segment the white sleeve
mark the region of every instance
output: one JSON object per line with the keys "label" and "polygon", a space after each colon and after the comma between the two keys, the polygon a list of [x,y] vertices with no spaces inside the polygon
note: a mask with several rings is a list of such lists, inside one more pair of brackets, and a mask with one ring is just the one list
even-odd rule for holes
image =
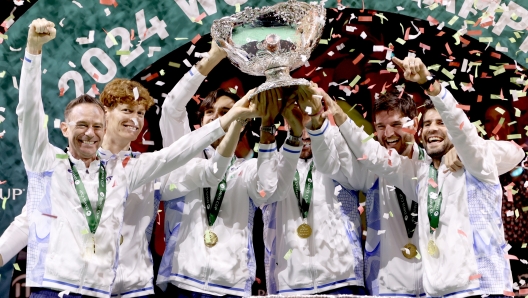
{"label": "white sleeve", "polygon": [[522,148],[512,141],[498,141],[486,140],[487,144],[491,147],[492,154],[494,155],[498,173],[498,176],[508,172],[518,165],[526,156],[526,155]]}
{"label": "white sleeve", "polygon": [[217,153],[210,159],[194,158],[182,167],[173,171],[163,179],[161,189],[163,202],[184,196],[195,189],[209,187],[217,187],[228,169],[231,159],[230,157],[224,157]]}
{"label": "white sleeve", "polygon": [[0,255],[2,256],[3,262],[2,266],[14,257],[28,244],[29,224],[27,216],[27,211],[26,206],[24,206],[20,215],[16,216],[14,220],[4,232],[0,238]]}
{"label": "white sleeve", "polygon": [[347,119],[339,128],[343,137],[355,156],[367,157],[359,162],[378,176],[384,177],[389,185],[393,185],[403,190],[413,186],[416,181],[411,179],[416,176],[418,167],[413,160],[400,155],[394,150],[388,150],[375,140],[371,139],[367,140],[368,136],[363,129],[357,126],[351,119]]}
{"label": "white sleeve", "polygon": [[[457,150],[457,153],[468,172],[482,182],[486,182],[495,184],[499,183],[497,166],[491,148],[487,146],[487,142],[479,136],[475,127],[469,120],[463,110],[456,107],[457,103],[453,96],[444,86],[437,96],[430,96],[448,131],[451,140]],[[464,123],[461,130],[460,126]]]}
{"label": "white sleeve", "polygon": [[54,147],[49,143],[47,127],[44,126],[44,121],[45,115],[41,95],[41,61],[42,55],[32,55],[25,51],[25,53],[20,80],[19,93],[19,102],[16,111],[18,116],[19,134],[19,139],[23,161],[26,169],[35,172],[42,172],[49,169],[54,159]]}
{"label": "white sleeve", "polygon": [[162,112],[159,125],[163,140],[163,146],[167,147],[184,135],[191,132],[186,107],[187,104],[199,87],[205,78],[197,69],[193,66],[174,87],[164,100],[162,107]]}
{"label": "white sleeve", "polygon": [[315,164],[318,171],[328,176],[339,183],[346,188],[349,189],[368,191],[367,181],[368,175],[366,174],[368,170],[365,166],[358,161],[356,157],[348,146],[346,142],[336,126],[331,126],[329,121],[326,119],[320,129],[316,130],[311,130],[307,129],[309,136],[310,134],[312,151]]}
{"label": "white sleeve", "polygon": [[[294,147],[287,144],[283,144],[280,155],[276,151],[276,143],[269,145],[265,145],[261,144],[259,148],[259,165],[257,171],[251,171],[248,180],[248,188],[250,197],[254,200],[255,205],[260,206],[282,200],[287,196],[288,191],[292,188],[294,175],[297,167],[297,163],[301,152],[302,147]],[[265,152],[269,146],[274,146],[271,152]],[[264,190],[263,196],[261,195],[260,190]]]}
{"label": "white sleeve", "polygon": [[141,154],[137,159],[131,159],[125,168],[129,189],[135,189],[146,183],[169,173],[177,168],[182,166],[198,154],[205,148],[225,134],[223,129],[220,124],[220,119],[216,119],[203,127],[186,135],[168,147],[156,152]]}

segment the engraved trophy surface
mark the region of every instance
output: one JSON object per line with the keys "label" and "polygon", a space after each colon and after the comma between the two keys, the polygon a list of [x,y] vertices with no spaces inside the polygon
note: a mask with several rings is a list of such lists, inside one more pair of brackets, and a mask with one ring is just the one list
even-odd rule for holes
{"label": "engraved trophy surface", "polygon": [[310,4],[294,0],[260,8],[247,8],[231,16],[225,17],[214,21],[211,30],[211,37],[225,50],[230,61],[243,72],[257,76],[266,76],[266,82],[258,87],[254,94],[274,88],[298,85],[310,85],[306,79],[295,79],[290,76],[291,71],[303,65],[319,42],[325,23],[326,12],[323,4]]}

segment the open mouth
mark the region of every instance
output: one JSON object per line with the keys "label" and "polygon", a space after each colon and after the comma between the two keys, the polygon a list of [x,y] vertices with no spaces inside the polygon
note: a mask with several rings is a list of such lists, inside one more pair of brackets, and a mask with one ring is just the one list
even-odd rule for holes
{"label": "open mouth", "polygon": [[436,143],[439,143],[443,141],[443,138],[435,136],[434,136],[427,138],[427,142],[432,144]]}
{"label": "open mouth", "polygon": [[87,141],[79,140],[80,143],[86,145],[93,145],[97,142],[93,141]]}
{"label": "open mouth", "polygon": [[399,138],[395,138],[397,139],[387,139],[386,142],[388,145],[395,145],[399,140]]}
{"label": "open mouth", "polygon": [[128,130],[134,132],[139,130],[139,128],[137,126],[128,124],[123,124],[124,127]]}

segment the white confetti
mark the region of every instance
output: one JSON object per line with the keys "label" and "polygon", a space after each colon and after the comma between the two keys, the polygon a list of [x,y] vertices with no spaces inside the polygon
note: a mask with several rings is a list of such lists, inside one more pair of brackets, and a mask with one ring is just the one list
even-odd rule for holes
{"label": "white confetti", "polygon": [[258,138],[260,138],[260,135],[252,131],[252,135]]}
{"label": "white confetti", "polygon": [[302,61],[305,62],[306,62],[308,58],[307,57],[306,55],[302,55],[300,56]]}
{"label": "white confetti", "polygon": [[216,161],[213,165],[213,173],[215,173],[215,175],[218,171],[217,163]]}
{"label": "white confetti", "polygon": [[528,264],[528,261],[524,259],[520,259],[520,262],[524,264]]}
{"label": "white confetti", "polygon": [[133,121],[133,122],[135,126],[139,126],[138,123],[138,119],[137,121],[136,117],[134,117],[130,119]]}
{"label": "white confetti", "polygon": [[345,46],[342,42],[341,44],[337,45],[336,48],[338,51],[342,50]]}
{"label": "white confetti", "polygon": [[195,52],[195,57],[198,58],[209,58],[209,54],[206,52],[202,53],[198,52]]}
{"label": "white confetti", "polygon": [[5,112],[5,107],[0,107],[0,112]]}
{"label": "white confetti", "polygon": [[401,251],[404,251],[408,256],[410,254],[410,250],[409,249],[404,247],[405,248],[401,248]]}
{"label": "white confetti", "polygon": [[5,131],[4,129],[1,133],[0,131],[0,137],[3,137],[5,135]]}
{"label": "white confetti", "polygon": [[69,295],[70,293],[70,291],[69,290],[65,290],[63,291],[59,293],[58,292],[58,297],[61,298],[63,298],[64,295]]}
{"label": "white confetti", "polygon": [[80,37],[76,39],[76,43],[77,41],[80,45],[89,44],[90,44],[94,42],[94,36],[95,32],[94,30],[90,30],[89,32],[89,36],[87,37]]}
{"label": "white confetti", "polygon": [[44,69],[43,72],[43,74],[46,74],[47,73],[47,69]]}
{"label": "white confetti", "polygon": [[160,190],[161,186],[161,182],[155,182],[154,187],[155,190]]}
{"label": "white confetti", "polygon": [[357,27],[351,26],[346,26],[346,31],[353,32],[357,29]]}
{"label": "white confetti", "polygon": [[507,217],[510,217],[514,215],[514,211],[510,210],[509,209],[506,213]]}
{"label": "white confetti", "polygon": [[144,135],[148,132],[148,128],[147,131],[146,129],[142,136],[142,141],[143,145],[153,145],[155,144],[154,141],[149,140],[145,140],[144,136],[146,136]]}
{"label": "white confetti", "polygon": [[194,43],[193,45],[192,43],[190,47],[188,51],[187,49],[187,55],[188,55],[190,56],[193,51],[194,51],[195,47]]}
{"label": "white confetti", "polygon": [[108,16],[111,14],[111,13],[109,8],[105,8],[104,11],[107,17]]}
{"label": "white confetti", "polygon": [[15,5],[20,6],[24,4],[24,1],[22,0],[15,0],[13,1]]}
{"label": "white confetti", "polygon": [[359,35],[364,39],[368,36],[367,35],[364,31]]}
{"label": "white confetti", "polygon": [[341,185],[337,185],[334,190],[334,195],[337,196],[338,196],[341,190],[342,190],[342,186]]}
{"label": "white confetti", "polygon": [[385,230],[378,230],[377,233],[377,235],[380,235],[385,233]]}
{"label": "white confetti", "polygon": [[59,119],[55,119],[54,122],[54,128],[60,128],[60,126],[61,120]]}
{"label": "white confetti", "polygon": [[79,8],[83,8],[83,7],[80,3],[76,1],[72,1],[72,3],[76,4]]}
{"label": "white confetti", "polygon": [[389,190],[390,191],[394,191],[395,189],[395,187],[390,185],[387,185],[387,187]]}
{"label": "white confetti", "polygon": [[154,52],[161,51],[161,47],[149,47],[149,52],[148,57],[153,57],[154,53]]}
{"label": "white confetti", "polygon": [[155,84],[155,85],[162,86],[165,84],[163,81],[157,81]]}
{"label": "white confetti", "polygon": [[192,67],[191,63],[186,59],[182,61],[184,62],[183,63],[188,67]]}
{"label": "white confetti", "polygon": [[139,97],[139,93],[137,87],[134,87],[133,90],[133,92],[135,100],[137,100]]}
{"label": "white confetti", "polygon": [[69,61],[68,64],[73,68],[77,67],[76,66],[73,62]]}
{"label": "white confetti", "polygon": [[396,7],[398,11],[400,11],[404,10],[404,8],[400,6],[398,6]]}
{"label": "white confetti", "polygon": [[18,90],[18,85],[17,80],[15,76],[12,76],[13,84],[14,88]]}
{"label": "white confetti", "polygon": [[312,114],[312,108],[309,106],[308,106],[305,108],[305,112],[310,115]]}
{"label": "white confetti", "polygon": [[1,115],[0,116],[0,123],[2,123],[5,119],[5,117]]}
{"label": "white confetti", "polygon": [[16,49],[10,46],[11,47],[9,47],[11,51],[16,51],[14,52],[20,51],[23,49],[21,48]]}
{"label": "white confetti", "polygon": [[328,52],[329,57],[330,56],[333,56],[335,54],[333,53],[335,52],[332,51]]}
{"label": "white confetti", "polygon": [[383,218],[388,219],[389,218],[389,214],[388,213],[384,213]]}
{"label": "white confetti", "polygon": [[61,19],[61,21],[59,23],[59,24],[62,28],[64,26],[63,21],[66,19],[65,18]]}

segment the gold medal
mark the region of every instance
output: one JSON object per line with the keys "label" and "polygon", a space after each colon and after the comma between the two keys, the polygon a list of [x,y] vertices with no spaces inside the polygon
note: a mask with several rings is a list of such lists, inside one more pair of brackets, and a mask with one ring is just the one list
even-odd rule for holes
{"label": "gold medal", "polygon": [[207,247],[212,247],[216,245],[218,241],[218,236],[212,231],[208,229],[208,230],[205,231],[204,236],[204,242]]}
{"label": "gold medal", "polygon": [[306,223],[302,223],[297,229],[297,233],[300,238],[307,238],[311,236],[312,232],[312,228]]}
{"label": "gold medal", "polygon": [[402,250],[402,254],[403,254],[405,258],[410,259],[414,258],[417,254],[417,250],[416,246],[411,243],[407,243]]}
{"label": "gold medal", "polygon": [[428,245],[427,247],[428,253],[432,256],[437,256],[438,252],[439,252],[438,248],[435,243],[432,239],[428,241]]}

